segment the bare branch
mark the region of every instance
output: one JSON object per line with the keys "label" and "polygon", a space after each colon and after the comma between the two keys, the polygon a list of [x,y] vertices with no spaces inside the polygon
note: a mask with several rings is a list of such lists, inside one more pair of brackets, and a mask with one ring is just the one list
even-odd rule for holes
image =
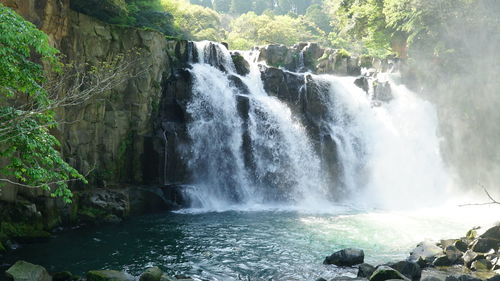
{"label": "bare branch", "polygon": [[500,204],[500,202],[494,199],[488,191],[482,184],[481,186],[489,199],[491,200],[491,202],[479,203],[473,203],[457,205],[460,207],[467,206],[476,206],[487,205]]}

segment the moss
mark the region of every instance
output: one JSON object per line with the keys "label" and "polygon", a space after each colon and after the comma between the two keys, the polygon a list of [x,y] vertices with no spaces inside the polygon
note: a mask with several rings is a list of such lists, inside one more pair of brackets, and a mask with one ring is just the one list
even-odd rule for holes
{"label": "moss", "polygon": [[338,54],[342,56],[342,58],[349,58],[351,55],[347,50],[343,49],[339,49],[337,53]]}
{"label": "moss", "polygon": [[96,208],[88,207],[84,207],[78,211],[79,217],[84,220],[95,221],[95,220],[99,220],[105,216],[106,214],[106,212],[102,210]]}
{"label": "moss", "polygon": [[10,222],[2,222],[0,226],[0,233],[2,233],[2,236],[15,239],[15,240],[19,240],[23,241],[24,240],[43,239],[51,237],[49,232],[43,230],[43,225],[39,224],[16,223]]}
{"label": "moss", "polygon": [[6,249],[0,240],[0,253],[6,252]]}

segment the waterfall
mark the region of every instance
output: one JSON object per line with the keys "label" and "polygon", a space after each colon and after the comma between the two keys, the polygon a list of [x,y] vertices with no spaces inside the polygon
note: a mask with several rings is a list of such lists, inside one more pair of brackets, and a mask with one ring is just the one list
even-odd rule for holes
{"label": "waterfall", "polygon": [[389,81],[392,87],[393,99],[389,101],[379,102],[355,85],[353,77],[338,77],[330,75],[293,74],[303,77],[297,102],[313,103],[313,93],[320,99],[316,102],[324,109],[312,122],[308,114],[298,113],[296,105],[266,92],[258,63],[256,51],[243,53],[250,66],[250,73],[244,76],[237,74],[229,51],[221,44],[204,41],[195,44],[198,59],[189,70],[192,76],[192,95],[186,110],[190,118],[187,127],[191,148],[183,152],[192,178],[192,187],[186,191],[194,208],[221,210],[228,208],[251,206],[291,206],[310,209],[324,209],[339,205],[340,201],[361,207],[406,207],[409,201],[419,205],[429,204],[435,199],[443,198],[448,179],[445,167],[440,158],[437,131],[437,118],[433,106],[393,81]]}

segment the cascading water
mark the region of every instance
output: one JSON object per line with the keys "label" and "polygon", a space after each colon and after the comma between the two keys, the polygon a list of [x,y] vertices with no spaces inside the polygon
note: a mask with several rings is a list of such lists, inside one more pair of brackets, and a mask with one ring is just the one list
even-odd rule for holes
{"label": "cascading water", "polygon": [[[287,103],[266,93],[255,52],[244,54],[250,65],[250,73],[244,76],[237,74],[229,51],[222,45],[205,41],[196,43],[197,62],[192,64],[190,71],[193,77],[192,97],[186,109],[192,120],[188,123],[188,134],[191,141],[191,149],[185,154],[193,180],[193,188],[187,191],[194,207],[221,210],[228,208],[273,205],[325,210],[339,204],[338,199],[362,207],[402,207],[411,202],[418,204],[429,203],[429,193],[434,198],[443,198],[436,193],[444,190],[447,184],[446,172],[439,154],[436,115],[432,106],[404,88],[393,83],[393,97],[391,101],[374,104],[372,97],[353,84],[355,78],[305,74],[299,94],[310,100],[307,91],[308,79],[318,88],[321,106],[327,109],[318,122],[319,134],[334,141],[334,146],[323,146],[322,138],[315,138],[304,122]],[[323,163],[331,161],[330,155],[336,155],[338,172],[334,173]],[[325,154],[324,149],[335,150]]]}

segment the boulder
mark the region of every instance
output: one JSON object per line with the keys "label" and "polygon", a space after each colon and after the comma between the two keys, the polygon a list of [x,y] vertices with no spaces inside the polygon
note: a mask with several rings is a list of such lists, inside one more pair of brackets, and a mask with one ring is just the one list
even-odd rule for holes
{"label": "boulder", "polygon": [[456,247],[452,245],[450,245],[445,248],[445,253],[449,261],[453,264],[457,263],[462,257],[463,253]]}
{"label": "boulder", "polygon": [[369,280],[372,281],[382,281],[394,279],[406,280],[410,280],[396,270],[390,267],[386,266],[379,266],[370,277]]}
{"label": "boulder", "polygon": [[497,225],[487,230],[484,234],[480,235],[481,238],[492,239],[499,241],[500,241],[500,225]]}
{"label": "boulder", "polygon": [[24,261],[18,261],[8,269],[5,273],[8,278],[13,281],[50,281],[53,280],[45,268],[39,265],[35,265]]}
{"label": "boulder", "polygon": [[140,277],[139,281],[160,281],[161,278],[163,273],[161,269],[160,268],[155,266],[156,267],[151,267],[147,269],[146,270]]}
{"label": "boulder", "polygon": [[459,250],[462,252],[466,252],[468,249],[468,245],[465,241],[461,240],[457,240],[453,245]]}
{"label": "boulder", "polygon": [[333,264],[339,266],[354,266],[352,265],[360,264],[364,262],[364,251],[360,249],[351,248],[347,248],[342,250],[338,251],[327,257],[325,259],[323,263],[326,264]]}
{"label": "boulder", "polygon": [[493,250],[497,251],[499,247],[499,241],[494,239],[488,238],[479,238],[475,240],[474,240],[470,246],[470,247],[473,251],[482,253],[486,253],[493,249]]}
{"label": "boulder", "polygon": [[110,270],[97,270],[93,271],[89,271],[86,275],[87,281],[131,281],[135,278],[125,273],[120,271]]}
{"label": "boulder", "polygon": [[417,262],[420,258],[427,262],[432,260],[438,255],[443,253],[443,249],[437,246],[433,243],[429,241],[424,241],[420,243],[419,243],[415,249],[410,253],[410,258],[409,256],[408,261],[413,262]]}
{"label": "boulder", "polygon": [[390,264],[389,265],[390,267],[396,270],[408,278],[414,280],[419,280],[421,276],[422,272],[421,267],[416,263],[405,261],[402,261]]}
{"label": "boulder", "polygon": [[471,250],[467,250],[464,254],[463,256],[464,264],[465,266],[470,267],[472,263],[473,262],[479,259],[481,259],[485,258],[485,256],[481,254],[475,253],[475,252]]}
{"label": "boulder", "polygon": [[471,263],[471,269],[477,271],[486,271],[492,269],[493,266],[491,262],[486,259],[479,259]]}
{"label": "boulder", "polygon": [[357,277],[361,277],[368,278],[372,275],[376,268],[375,267],[371,265],[366,263],[363,263],[359,265],[358,270]]}
{"label": "boulder", "polygon": [[440,255],[438,256],[437,256],[435,260],[434,260],[432,264],[435,266],[449,266],[453,265],[453,261],[452,261],[445,255]]}

